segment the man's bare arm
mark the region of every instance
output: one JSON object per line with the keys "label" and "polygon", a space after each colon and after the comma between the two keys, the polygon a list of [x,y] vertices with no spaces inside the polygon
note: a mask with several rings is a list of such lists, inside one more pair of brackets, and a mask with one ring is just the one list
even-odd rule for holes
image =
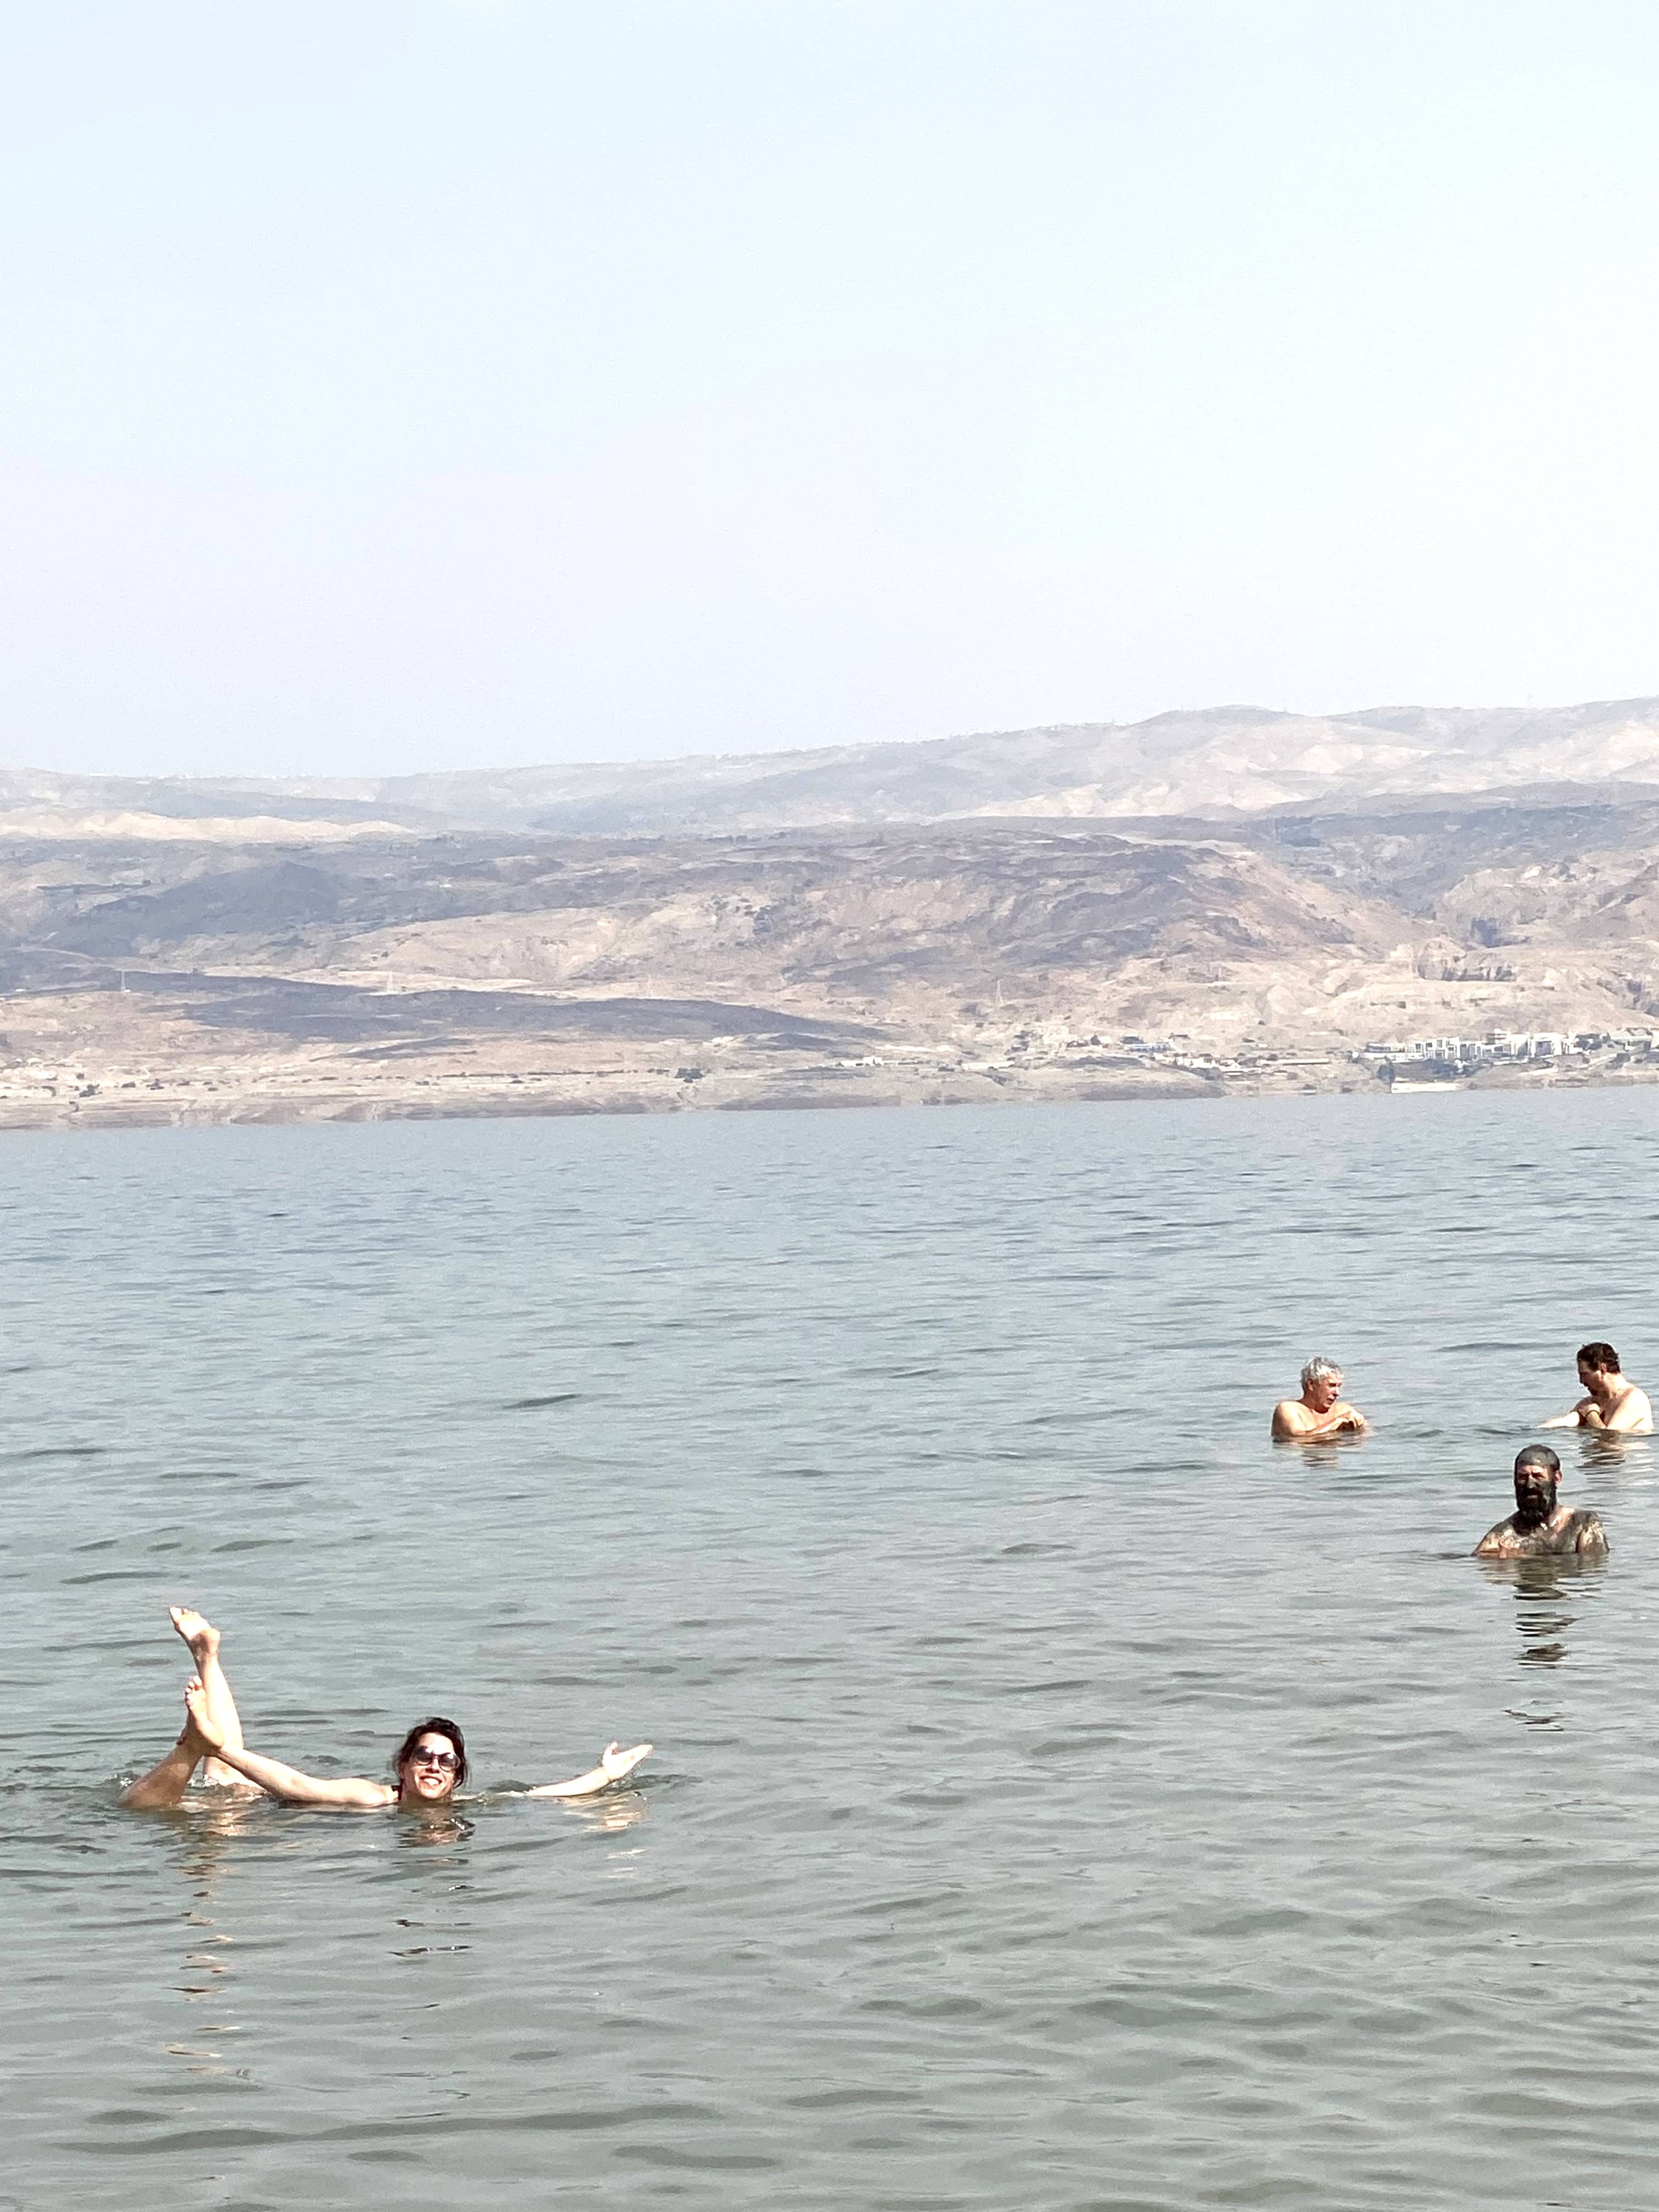
{"label": "man's bare arm", "polygon": [[1323,1416],[1297,1420],[1296,1411],[1307,1412],[1299,1401],[1280,1401],[1273,1416],[1272,1434],[1273,1440],[1322,1440],[1343,1433],[1361,1433],[1368,1425],[1364,1416],[1345,1402],[1334,1406]]}
{"label": "man's bare arm", "polygon": [[1593,1399],[1585,1397],[1570,1413],[1544,1419],[1540,1425],[1544,1429],[1569,1428],[1581,1426],[1601,1426],[1601,1419],[1599,1408]]}
{"label": "man's bare arm", "polygon": [[293,1803],[342,1809],[380,1809],[393,1802],[396,1794],[388,1785],[356,1777],[331,1781],[315,1778],[240,1747],[230,1747],[208,1716],[205,1693],[199,1678],[192,1678],[185,1691],[185,1702],[198,1732],[210,1753],[276,1798]]}
{"label": "man's bare arm", "polygon": [[653,1747],[648,1743],[636,1745],[624,1751],[615,1741],[605,1748],[597,1766],[567,1782],[535,1787],[523,1793],[528,1796],[572,1799],[596,1795],[622,1780],[649,1755]]}

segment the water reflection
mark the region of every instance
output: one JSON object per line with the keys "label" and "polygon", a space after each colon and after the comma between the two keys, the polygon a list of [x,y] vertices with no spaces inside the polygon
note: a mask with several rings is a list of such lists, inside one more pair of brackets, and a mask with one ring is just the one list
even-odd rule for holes
{"label": "water reflection", "polygon": [[1610,1475],[1626,1483],[1651,1478],[1654,1471],[1654,1437],[1587,1430],[1579,1433],[1579,1465],[1587,1476]]}
{"label": "water reflection", "polygon": [[[1528,1670],[1559,1667],[1568,1656],[1571,1632],[1577,1617],[1577,1600],[1585,1595],[1586,1578],[1599,1576],[1605,1563],[1601,1559],[1571,1555],[1479,1561],[1487,1579],[1511,1585],[1516,1599],[1515,1625],[1521,1644],[1517,1663]],[[1525,1710],[1509,1708],[1510,1715],[1528,1727],[1559,1726],[1561,1711],[1536,1706]]]}
{"label": "water reflection", "polygon": [[633,1826],[645,1816],[647,1801],[644,1793],[638,1789],[611,1791],[591,1800],[573,1802],[568,1808],[579,1818],[585,1827],[598,1832],[619,1832]]}
{"label": "water reflection", "polygon": [[[648,1804],[647,1792],[637,1784],[626,1787],[615,1787],[588,1798],[540,1801],[546,1805],[556,1807],[559,1814],[599,1832],[618,1832],[628,1829],[644,1818]],[[529,1798],[532,1793],[528,1787],[513,1783],[490,1794],[497,1806]]]}
{"label": "water reflection", "polygon": [[1322,1438],[1278,1437],[1271,1440],[1275,1447],[1293,1448],[1298,1450],[1306,1464],[1313,1468],[1329,1468],[1337,1465],[1340,1455],[1362,1447],[1370,1431],[1346,1432]]}
{"label": "water reflection", "polygon": [[218,2046],[202,2047],[206,2038],[236,2036],[241,2024],[228,2015],[235,1995],[234,1937],[219,1926],[216,1909],[224,1875],[237,1856],[233,1847],[252,1832],[260,1800],[228,1795],[189,1799],[171,1817],[178,1822],[183,1844],[179,1863],[192,1899],[183,1917],[188,1932],[177,1990],[186,2004],[201,2008],[188,2024],[189,2041],[167,2043],[167,2053],[191,2061],[187,2069],[192,2075],[246,2079],[247,2069],[231,2063],[231,2053]]}
{"label": "water reflection", "polygon": [[398,1841],[400,1849],[441,1849],[464,1842],[473,1834],[475,1823],[450,1806],[399,1808]]}
{"label": "water reflection", "polygon": [[1532,1559],[1516,1562],[1515,1575],[1516,1608],[1516,1625],[1522,1641],[1520,1660],[1522,1666],[1558,1665],[1565,1655],[1567,1636],[1575,1617],[1568,1607],[1568,1590],[1564,1585],[1562,1564],[1559,1560]]}

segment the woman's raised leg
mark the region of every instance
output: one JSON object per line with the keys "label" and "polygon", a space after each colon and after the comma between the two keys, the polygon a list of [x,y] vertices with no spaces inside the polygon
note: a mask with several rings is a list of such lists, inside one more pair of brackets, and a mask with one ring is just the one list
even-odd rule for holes
{"label": "woman's raised leg", "polygon": [[187,1716],[185,1725],[177,1741],[159,1763],[124,1793],[120,1803],[129,1809],[149,1809],[175,1806],[181,1801],[197,1766],[207,1753],[207,1745],[198,1731],[193,1719]]}
{"label": "woman's raised leg", "polygon": [[[206,1698],[209,1720],[232,1748],[242,1748],[244,1739],[236,1704],[219,1659],[221,1632],[194,1610],[175,1607],[169,1609],[172,1624],[193,1656]],[[210,1784],[232,1787],[250,1794],[262,1794],[256,1784],[215,1757],[205,1758],[203,1779]]]}

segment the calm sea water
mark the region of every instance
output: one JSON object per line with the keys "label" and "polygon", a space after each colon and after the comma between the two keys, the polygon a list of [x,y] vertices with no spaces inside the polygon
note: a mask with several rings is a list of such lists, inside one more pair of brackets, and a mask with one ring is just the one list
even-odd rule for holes
{"label": "calm sea water", "polygon": [[[0,2205],[82,2208],[510,2206],[969,2208],[1646,2206],[1659,2117],[1659,1775],[1653,1748],[1659,1533],[1653,1447],[1563,1440],[1567,1498],[1600,1507],[1613,1537],[1605,1570],[1504,1574],[1466,1555],[1508,1503],[1510,1458],[1573,1394],[1575,1344],[1610,1336],[1639,1381],[1659,1382],[1653,1271],[1659,1092],[10,1137],[0,1148],[3,1287],[7,2140]],[[330,1771],[378,1771],[406,1724],[434,1709],[465,1724],[483,1788],[574,1772],[612,1735],[658,1744],[642,1786],[585,1809],[484,1794],[459,1829],[276,1808],[127,1815],[116,1791],[172,1737],[186,1662],[163,1610],[180,1600],[217,1619],[252,1744]],[[1338,1356],[1376,1432],[1357,1449],[1271,1449],[1267,1413],[1311,1350]]]}

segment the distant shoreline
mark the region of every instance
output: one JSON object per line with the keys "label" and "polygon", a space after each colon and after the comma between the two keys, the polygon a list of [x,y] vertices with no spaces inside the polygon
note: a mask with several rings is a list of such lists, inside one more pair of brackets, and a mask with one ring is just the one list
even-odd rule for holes
{"label": "distant shoreline", "polygon": [[1293,1080],[1222,1080],[1151,1073],[1083,1079],[1044,1066],[1021,1073],[926,1070],[902,1066],[793,1071],[762,1067],[684,1082],[667,1073],[620,1070],[516,1080],[430,1077],[351,1085],[296,1072],[289,1084],[185,1085],[128,1097],[91,1085],[88,1095],[52,1100],[0,1095],[0,1133],[416,1121],[625,1117],[654,1115],[836,1110],[1054,1103],[1098,1103],[1345,1096],[1384,1099],[1393,1094],[1610,1090],[1659,1085],[1659,1068],[1589,1074],[1540,1070],[1389,1085],[1355,1073],[1352,1061],[1333,1055],[1328,1070],[1298,1069]]}

